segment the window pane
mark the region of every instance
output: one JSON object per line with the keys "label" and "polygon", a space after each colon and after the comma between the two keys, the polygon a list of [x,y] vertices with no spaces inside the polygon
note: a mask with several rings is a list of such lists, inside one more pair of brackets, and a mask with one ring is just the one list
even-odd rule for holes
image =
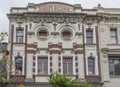
{"label": "window pane", "polygon": [[22,43],[23,41],[23,37],[21,36],[22,37],[17,37],[17,42]]}
{"label": "window pane", "polygon": [[88,60],[88,74],[94,74],[95,69],[94,65],[95,67],[95,59],[91,57],[89,57]]}
{"label": "window pane", "polygon": [[92,44],[93,42],[93,31],[91,31],[87,30],[86,33],[86,41],[88,44]]}
{"label": "window pane", "polygon": [[24,34],[24,30],[22,29],[17,29],[17,36],[23,36]]}
{"label": "window pane", "polygon": [[111,42],[113,43],[117,43],[117,37],[111,37]]}
{"label": "window pane", "polygon": [[94,58],[88,58],[88,66],[94,66]]}
{"label": "window pane", "polygon": [[65,63],[63,63],[63,74],[67,74],[67,64]]}
{"label": "window pane", "polygon": [[16,32],[16,42],[22,43],[23,42],[24,30],[22,29],[17,29]]}
{"label": "window pane", "polygon": [[48,73],[48,58],[44,57],[41,56],[41,58],[39,55],[38,60],[38,74],[43,75],[49,74]]}
{"label": "window pane", "polygon": [[89,75],[94,74],[94,67],[88,67],[88,74],[91,74]]}
{"label": "window pane", "polygon": [[116,29],[112,30],[111,31],[111,36],[116,36],[117,32],[116,34]]}
{"label": "window pane", "polygon": [[117,43],[117,30],[116,29],[112,29],[110,30],[111,34],[111,43]]}
{"label": "window pane", "polygon": [[63,58],[63,74],[68,74],[69,75],[73,74],[73,58],[72,60],[71,56],[65,56],[67,57]]}
{"label": "window pane", "polygon": [[86,33],[86,37],[92,37],[93,35],[92,36],[92,31],[87,31]]}
{"label": "window pane", "polygon": [[38,38],[42,39],[46,39],[47,38],[49,34],[47,30],[45,29],[41,30],[39,30],[37,34]]}
{"label": "window pane", "polygon": [[42,63],[39,62],[38,65],[38,72],[42,72]]}
{"label": "window pane", "polygon": [[87,42],[87,44],[92,44],[93,42],[92,38],[86,38]]}
{"label": "window pane", "polygon": [[68,74],[73,74],[73,67],[72,63],[68,63]]}
{"label": "window pane", "polygon": [[18,74],[22,74],[22,66],[23,62],[21,57],[17,58],[15,60],[15,73]]}
{"label": "window pane", "polygon": [[47,74],[48,72],[48,63],[44,63],[44,73]]}
{"label": "window pane", "polygon": [[114,56],[110,56],[108,57],[109,59],[109,74],[112,75],[120,75],[120,57],[116,56],[112,57]]}

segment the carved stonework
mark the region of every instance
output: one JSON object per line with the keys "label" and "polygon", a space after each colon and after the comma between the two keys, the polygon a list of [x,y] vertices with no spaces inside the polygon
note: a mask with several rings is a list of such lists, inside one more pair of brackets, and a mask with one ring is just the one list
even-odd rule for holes
{"label": "carved stonework", "polygon": [[103,54],[107,54],[107,53],[109,49],[107,48],[102,48],[101,50]]}

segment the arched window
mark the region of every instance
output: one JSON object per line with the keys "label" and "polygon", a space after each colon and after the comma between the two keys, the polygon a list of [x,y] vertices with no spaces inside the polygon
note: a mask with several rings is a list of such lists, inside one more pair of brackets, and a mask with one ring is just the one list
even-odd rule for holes
{"label": "arched window", "polygon": [[41,28],[37,29],[36,35],[38,39],[43,40],[48,39],[48,38],[50,34],[49,28],[48,30],[46,27],[39,27]]}
{"label": "arched window", "polygon": [[95,58],[91,56],[89,57],[88,58],[88,75],[92,75],[95,74]]}
{"label": "arched window", "polygon": [[72,35],[72,33],[70,31],[66,30],[62,32],[62,35],[63,39],[67,39],[65,40],[69,39],[67,40],[71,39]]}
{"label": "arched window", "polygon": [[69,27],[65,27],[61,29],[60,34],[61,38],[64,40],[70,40],[75,36],[75,32],[73,28],[68,26]]}
{"label": "arched window", "polygon": [[17,56],[16,58],[15,56],[15,74],[22,74],[23,68],[23,58],[21,56]]}
{"label": "arched window", "polygon": [[46,39],[48,36],[48,32],[45,30],[39,30],[38,34],[37,34],[40,40],[41,39]]}

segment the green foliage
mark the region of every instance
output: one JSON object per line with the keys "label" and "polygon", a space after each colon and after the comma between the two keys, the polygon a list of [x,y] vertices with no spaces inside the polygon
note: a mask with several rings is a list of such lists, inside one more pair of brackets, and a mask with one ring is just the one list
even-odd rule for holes
{"label": "green foliage", "polygon": [[0,35],[0,46],[3,44],[1,42],[4,40],[6,39],[4,38],[8,36],[8,33],[6,32],[1,32]]}
{"label": "green foliage", "polygon": [[86,83],[79,82],[76,80],[68,77],[64,75],[59,74],[56,72],[54,73],[53,73],[52,77],[48,79],[50,83],[52,86],[53,87],[97,87],[97,86]]}
{"label": "green foliage", "polygon": [[[2,59],[1,57],[0,60],[0,82],[5,83],[7,83],[8,82],[7,77],[7,61]],[[9,35],[8,34],[7,32],[1,32],[0,35],[0,48],[2,45],[2,41],[6,39],[5,38]],[[3,55],[4,57],[4,52]]]}

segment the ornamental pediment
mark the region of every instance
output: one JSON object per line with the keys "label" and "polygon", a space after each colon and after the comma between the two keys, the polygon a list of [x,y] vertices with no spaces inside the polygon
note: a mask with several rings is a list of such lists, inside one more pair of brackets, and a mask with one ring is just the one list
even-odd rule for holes
{"label": "ornamental pediment", "polygon": [[36,4],[35,6],[36,12],[70,12],[74,11],[74,5],[66,4],[67,3],[53,2],[46,2],[48,3]]}

